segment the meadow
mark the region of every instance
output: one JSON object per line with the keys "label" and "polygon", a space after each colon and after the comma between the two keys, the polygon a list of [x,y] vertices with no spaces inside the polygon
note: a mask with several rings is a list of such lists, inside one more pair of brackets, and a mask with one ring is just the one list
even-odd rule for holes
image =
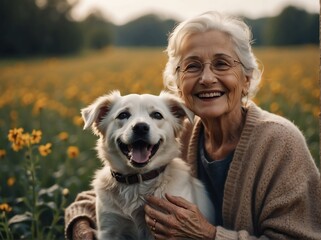
{"label": "meadow", "polygon": [[[64,239],[63,233],[64,223],[63,218],[64,208],[73,201],[78,192],[89,189],[94,170],[100,166],[94,148],[96,137],[89,131],[82,131],[83,124],[80,114],[80,109],[86,106],[99,96],[117,88],[124,94],[131,93],[147,93],[158,94],[162,87],[162,71],[166,62],[166,55],[161,48],[151,49],[108,48],[103,51],[62,58],[44,58],[0,60],[0,174],[1,178],[0,193],[0,239]],[[320,110],[319,103],[319,53],[317,45],[291,48],[258,48],[254,50],[264,69],[261,87],[254,100],[263,108],[286,117],[295,123],[303,133],[314,158],[319,166],[319,139],[318,116]]]}

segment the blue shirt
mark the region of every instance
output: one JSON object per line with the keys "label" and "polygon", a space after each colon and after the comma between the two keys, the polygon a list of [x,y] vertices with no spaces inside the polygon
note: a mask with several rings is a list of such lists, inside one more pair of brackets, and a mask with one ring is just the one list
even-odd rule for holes
{"label": "blue shirt", "polygon": [[207,154],[205,150],[204,139],[205,139],[203,131],[201,131],[199,141],[198,164],[198,178],[203,182],[215,209],[215,225],[223,225],[222,213],[222,209],[224,192],[224,187],[226,180],[231,161],[233,160],[234,151],[228,155],[225,159],[219,160],[212,160]]}

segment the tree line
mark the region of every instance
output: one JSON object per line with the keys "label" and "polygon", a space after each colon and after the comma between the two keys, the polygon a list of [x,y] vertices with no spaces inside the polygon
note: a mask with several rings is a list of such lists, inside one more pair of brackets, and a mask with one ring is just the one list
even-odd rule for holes
{"label": "tree line", "polygon": [[[65,0],[0,0],[0,57],[15,56],[44,55],[73,54],[79,52],[84,49],[100,49],[110,45],[123,46],[166,46],[168,34],[178,22],[174,19],[163,19],[156,15],[150,14],[139,18],[124,25],[119,26],[115,25],[104,18],[99,12],[95,12],[89,15],[85,20],[78,22],[72,19],[70,15],[72,9],[74,5]],[[253,19],[243,18],[251,26],[255,45],[260,46],[272,45],[279,46],[305,44],[319,44],[319,15],[309,13],[304,10],[292,6],[288,6],[278,16],[267,18]]]}

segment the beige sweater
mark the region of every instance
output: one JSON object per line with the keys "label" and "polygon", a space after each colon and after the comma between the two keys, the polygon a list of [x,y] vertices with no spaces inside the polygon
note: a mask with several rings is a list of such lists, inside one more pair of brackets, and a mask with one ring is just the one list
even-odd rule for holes
{"label": "beige sweater", "polygon": [[[223,226],[217,226],[216,239],[321,239],[321,185],[320,174],[310,154],[302,133],[289,121],[281,117],[262,110],[253,103],[248,107],[246,122],[241,137],[236,149],[231,163],[226,182],[223,203]],[[68,207],[65,212],[66,236],[71,239],[71,226],[78,217],[86,217],[95,228],[95,194],[91,191],[79,193],[75,202]],[[198,136],[202,122],[197,118],[195,125],[187,128],[182,137],[183,145],[182,157],[192,165],[192,174],[197,175],[197,167],[196,163]]]}

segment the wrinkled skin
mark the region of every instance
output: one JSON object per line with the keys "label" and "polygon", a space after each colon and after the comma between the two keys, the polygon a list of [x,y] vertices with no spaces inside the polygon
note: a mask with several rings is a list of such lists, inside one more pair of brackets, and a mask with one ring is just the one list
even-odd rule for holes
{"label": "wrinkled skin", "polygon": [[[167,200],[150,196],[146,198],[148,204],[145,205],[145,219],[147,224],[151,226],[151,230],[154,234],[155,239],[173,239],[191,238],[194,239],[214,239],[216,230],[216,228],[208,222],[198,209],[197,206],[180,197],[166,195]],[[159,211],[155,210],[156,208],[161,210]]]}

